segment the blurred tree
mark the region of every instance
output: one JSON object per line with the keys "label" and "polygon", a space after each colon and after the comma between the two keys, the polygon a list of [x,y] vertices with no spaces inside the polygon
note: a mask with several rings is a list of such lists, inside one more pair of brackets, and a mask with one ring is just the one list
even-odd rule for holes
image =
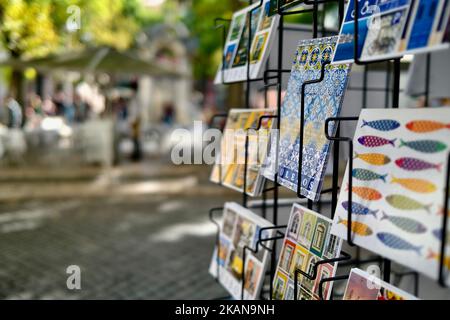
{"label": "blurred tree", "polygon": [[[0,0],[0,24],[1,28],[0,39],[4,48],[12,58],[19,59],[24,57],[39,56],[47,54],[51,52],[57,47],[58,37],[51,18],[51,7],[49,1],[40,1],[32,2],[20,0]],[[22,80],[23,76],[21,70],[13,69],[11,73],[11,93],[23,106],[22,96]]]}
{"label": "blurred tree", "polygon": [[[0,41],[3,48],[13,59],[26,59],[44,56],[61,50],[77,48],[88,45],[106,45],[122,50],[126,49],[132,45],[141,26],[162,18],[145,8],[141,0],[6,0],[0,0]],[[11,72],[11,91],[18,100],[22,100],[22,72],[16,69]],[[77,20],[79,14],[79,25],[68,29],[67,22],[71,19]],[[76,11],[70,10],[71,5]]]}
{"label": "blurred tree", "polygon": [[205,79],[213,77],[220,63],[221,58],[222,34],[220,30],[214,30],[214,20],[216,17],[227,18],[231,18],[233,12],[245,6],[245,2],[233,1],[201,0],[193,0],[189,9],[184,16],[183,20],[186,24],[191,32],[191,36],[198,38],[198,48],[193,54],[194,75],[196,79]]}

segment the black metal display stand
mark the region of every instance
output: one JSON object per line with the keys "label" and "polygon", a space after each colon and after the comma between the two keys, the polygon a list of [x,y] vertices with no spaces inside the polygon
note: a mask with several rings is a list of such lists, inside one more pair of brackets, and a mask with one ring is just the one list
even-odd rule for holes
{"label": "black metal display stand", "polygon": [[[327,3],[338,3],[339,26],[343,23],[345,8],[345,0],[308,0],[302,2],[312,7],[299,10],[284,10],[278,0],[277,12],[279,16],[278,37],[278,59],[276,68],[266,68],[263,78],[250,79],[251,13],[248,20],[249,38],[247,50],[247,79],[239,82],[246,84],[245,108],[250,108],[250,91],[252,82],[263,81],[264,85],[261,89],[264,93],[265,108],[268,108],[267,101],[267,93],[270,88],[275,88],[277,92],[277,116],[264,116],[259,119],[258,127],[249,129],[260,130],[263,119],[276,119],[274,129],[280,129],[283,80],[283,74],[292,72],[283,68],[284,32],[298,29],[285,27],[284,17],[290,15],[311,14],[313,19],[311,31],[313,38],[317,38],[320,30],[322,34],[336,34],[335,32],[326,30],[319,20],[319,13],[324,11],[323,5]],[[367,92],[385,92],[385,107],[398,108],[400,97],[400,62],[401,58],[364,62],[359,59],[358,52],[358,31],[359,5],[358,1],[354,1],[355,6],[354,25],[354,50],[355,64],[364,66],[362,87],[353,87],[349,86],[347,90],[362,91],[362,109],[367,107]],[[244,269],[242,273],[242,298],[244,293],[245,279],[245,261],[247,250],[256,253],[260,250],[266,250],[270,252],[271,258],[270,268],[268,272],[270,284],[269,298],[261,294],[261,299],[273,299],[273,289],[272,285],[276,269],[277,250],[276,241],[283,239],[284,235],[281,230],[287,227],[278,225],[279,191],[278,177],[276,173],[273,185],[263,189],[262,196],[262,205],[263,217],[266,218],[266,210],[272,207],[272,217],[271,221],[274,225],[271,229],[276,230],[276,236],[264,239],[261,231],[255,248],[245,247],[243,260]],[[340,188],[339,183],[339,159],[341,142],[348,144],[348,160],[350,173],[353,167],[353,137],[340,137],[341,122],[357,121],[360,117],[334,117],[326,119],[325,126],[325,134],[328,140],[333,141],[333,161],[332,184],[331,188],[322,190],[321,194],[331,194],[331,219],[333,219],[338,200]],[[342,252],[342,256],[337,258],[319,261],[314,265],[313,274],[308,274],[299,269],[295,271],[294,295],[297,300],[298,285],[297,281],[299,274],[311,280],[316,280],[318,267],[323,264],[341,262],[341,265],[360,265],[366,263],[376,262],[383,266],[383,280],[389,283],[391,279],[391,261],[380,257],[376,257],[364,260],[360,258],[358,249],[357,257],[352,259],[349,254]],[[450,153],[446,174],[446,191],[444,200],[439,275],[439,285],[445,286],[446,273],[445,263],[449,206],[448,201],[450,194]],[[303,83],[301,90],[299,155],[297,197],[301,199],[306,198],[300,194],[303,152],[305,108],[305,90],[306,86],[323,81],[325,74],[325,69],[330,62],[322,64],[321,74],[320,78]],[[375,63],[386,63],[386,88],[368,87],[369,66]],[[348,176],[348,226],[347,241],[350,246],[354,246],[352,232],[352,174]],[[242,203],[244,207],[248,207],[247,184],[248,150],[248,133],[245,141],[244,185]],[[213,216],[215,212],[222,211],[224,208],[215,208],[210,210],[210,220],[217,225],[216,245],[218,249],[217,255],[219,258],[220,243],[219,238],[220,226]],[[323,299],[323,287],[327,282],[347,280],[349,275],[321,279],[320,284],[319,297]],[[231,21],[219,18],[215,20],[216,28],[222,29],[222,37],[224,45],[227,37],[227,29],[226,24]],[[425,101],[429,103],[430,75],[430,54],[427,58]],[[419,275],[414,272],[407,272],[396,276],[414,275],[415,294],[418,295],[419,283]],[[336,123],[335,136],[330,135],[330,122]],[[212,126],[218,118],[225,118],[227,114],[217,114],[211,121]],[[222,68],[222,83],[226,85],[231,83],[225,82],[225,72]],[[312,210],[314,204],[310,199],[306,205]],[[219,165],[220,185],[222,182],[221,164]],[[264,1],[260,0],[259,5],[252,10],[262,6]],[[221,65],[225,67],[225,55]],[[218,264],[217,277],[219,279],[219,264]],[[278,150],[275,151],[276,157],[278,157]],[[268,203],[269,198],[274,201]],[[321,199],[317,204],[321,206]],[[301,28],[297,30],[306,31]]]}

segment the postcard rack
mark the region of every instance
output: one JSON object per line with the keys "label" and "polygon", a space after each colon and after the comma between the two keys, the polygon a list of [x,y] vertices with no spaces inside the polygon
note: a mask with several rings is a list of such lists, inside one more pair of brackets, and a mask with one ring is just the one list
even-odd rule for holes
{"label": "postcard rack", "polygon": [[[343,22],[344,18],[345,0],[306,0],[302,3],[312,7],[295,10],[285,10],[277,0],[277,15],[279,15],[278,36],[278,56],[276,68],[269,68],[267,63],[262,78],[250,79],[251,12],[264,5],[262,0],[249,14],[248,27],[250,33],[247,50],[247,76],[245,80],[237,82],[226,82],[224,76],[225,54],[222,58],[222,84],[226,85],[238,83],[242,83],[246,86],[244,108],[250,108],[250,91],[252,83],[263,81],[263,87],[259,89],[264,93],[264,107],[269,109],[267,95],[269,88],[274,88],[277,92],[277,116],[264,116],[259,119],[258,127],[248,129],[261,130],[262,120],[269,118],[275,120],[274,128],[279,130],[282,99],[283,74],[290,73],[290,69],[283,69],[284,35],[286,31],[295,29],[285,26],[284,16],[307,14],[312,14],[313,21],[311,29],[313,38],[317,38],[322,35],[334,33],[325,29],[324,25],[319,23],[319,14],[322,5],[329,3],[337,3],[339,20],[339,27]],[[348,86],[347,90],[362,92],[362,109],[367,108],[367,97],[369,92],[385,92],[385,108],[399,108],[400,92],[401,57],[390,59],[365,62],[360,60],[358,53],[358,33],[359,5],[358,1],[354,1],[354,50],[355,64],[363,67],[363,81],[361,87]],[[262,216],[266,218],[266,210],[271,207],[273,228],[276,232],[276,236],[265,239],[260,232],[256,248],[244,247],[244,262],[247,251],[256,252],[261,249],[269,251],[271,256],[270,268],[267,274],[270,280],[268,297],[264,295],[264,289],[261,295],[261,299],[273,299],[273,281],[276,269],[277,249],[276,242],[285,236],[281,230],[287,227],[278,223],[278,209],[285,205],[279,204],[279,188],[278,177],[276,173],[273,185],[263,189],[262,196]],[[347,137],[341,136],[341,123],[346,122],[357,121],[360,117],[334,117],[326,119],[325,125],[325,134],[327,139],[333,142],[332,180],[330,188],[322,190],[320,195],[331,194],[331,219],[333,219],[338,200],[340,190],[339,179],[339,159],[341,142],[348,144],[348,160],[350,171],[353,166],[353,137]],[[391,261],[379,256],[367,259],[361,259],[358,250],[356,257],[352,258],[350,254],[343,252],[339,258],[318,261],[314,267],[313,274],[309,274],[299,269],[295,270],[294,296],[296,300],[298,287],[297,279],[300,274],[310,280],[315,280],[317,276],[317,270],[320,265],[328,263],[338,263],[342,266],[356,266],[367,263],[379,263],[383,270],[383,281],[390,283],[392,274],[398,277],[414,276],[414,292],[418,296],[419,284],[419,277],[417,272],[407,272],[400,274],[395,274],[391,269]],[[443,215],[438,282],[440,286],[446,287],[446,249],[450,191],[450,153],[446,173],[446,186],[443,207]],[[303,83],[301,88],[299,162],[298,173],[302,173],[303,155],[305,104],[305,89],[309,85],[321,82],[325,75],[325,68],[331,63],[325,61],[322,65],[320,78]],[[385,88],[369,87],[368,82],[369,66],[376,63],[386,63],[386,84]],[[245,142],[244,185],[242,199],[242,205],[248,208],[248,196],[246,192],[248,163],[248,133]],[[430,97],[430,75],[431,55],[427,54],[425,81],[425,105],[429,105]],[[319,297],[323,299],[323,288],[326,283],[336,281],[342,281],[348,279],[348,275],[341,275],[320,280]],[[222,40],[225,45],[227,33],[227,25],[231,20],[216,18],[215,27],[222,30]],[[216,246],[220,247],[220,226],[214,218],[214,214],[224,208],[212,208],[210,212],[210,219],[217,226]],[[352,174],[348,177],[348,202],[352,205]],[[354,248],[352,228],[348,228],[347,243]],[[300,199],[306,199],[301,193],[301,180],[299,176],[296,195]],[[228,114],[216,114],[211,121],[211,127],[219,118],[226,118]],[[348,226],[352,225],[352,206],[348,205]],[[315,204],[321,206],[321,199],[317,204],[308,199],[307,206],[311,210]],[[244,293],[245,277],[245,265],[242,274],[242,298]],[[223,184],[222,178],[221,165],[219,165],[219,184]],[[330,130],[332,122],[335,130]],[[278,151],[276,156],[278,164]],[[254,2],[249,0],[249,5]],[[329,133],[334,131],[334,135]]]}

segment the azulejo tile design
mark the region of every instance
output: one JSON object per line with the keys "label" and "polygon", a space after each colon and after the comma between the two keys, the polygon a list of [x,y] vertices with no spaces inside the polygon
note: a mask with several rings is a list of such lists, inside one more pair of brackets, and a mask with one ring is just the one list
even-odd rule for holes
{"label": "azulejo tile design", "polygon": [[[350,65],[344,64],[325,67],[325,76],[322,82],[305,86],[305,110],[303,154],[301,180],[301,195],[315,201],[319,198],[328,158],[331,144],[326,138],[324,130],[325,120],[330,117],[335,117],[339,115],[348,81]],[[278,165],[279,183],[284,186],[296,192],[298,183],[298,169],[300,141],[301,96],[302,84],[310,80],[319,79],[323,63],[330,61],[336,45],[337,37],[325,38],[301,41],[298,46],[285,98],[281,110],[281,120]],[[335,131],[333,123],[330,130]]]}
{"label": "azulejo tile design", "polygon": [[[354,139],[355,158],[352,173],[348,168],[345,174],[331,233],[347,240],[348,216],[348,208],[352,208],[352,225],[353,243],[436,279],[438,274],[443,217],[445,178],[445,170],[450,149],[450,124],[442,119],[450,119],[450,107],[443,108],[417,109],[367,109],[362,111]],[[347,182],[350,174],[353,180],[352,191],[353,195],[352,204],[348,204]],[[450,270],[450,256],[444,259],[446,268]],[[447,283],[450,283],[450,276],[447,276]]]}
{"label": "azulejo tile design", "polygon": [[[313,211],[294,203],[292,210],[283,245],[281,250],[273,286],[274,290],[273,298],[279,300],[294,300],[294,291],[295,271],[298,269],[308,274],[312,274],[314,266],[318,261],[339,257],[342,244],[342,240],[330,234],[331,220]],[[316,280],[311,280],[299,274],[298,281],[298,300],[319,300],[319,285],[321,280],[325,278],[334,277],[337,265],[328,263],[319,266]],[[328,282],[324,287],[323,295],[324,299],[328,300],[331,293],[332,283]]]}

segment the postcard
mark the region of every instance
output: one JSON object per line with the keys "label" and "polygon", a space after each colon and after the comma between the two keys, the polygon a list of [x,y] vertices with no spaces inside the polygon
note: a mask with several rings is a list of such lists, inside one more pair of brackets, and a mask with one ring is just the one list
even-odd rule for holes
{"label": "postcard", "polygon": [[[291,213],[289,222],[280,255],[273,285],[274,291],[273,298],[279,300],[290,300],[294,298],[294,291],[295,271],[299,269],[307,273],[312,275],[315,264],[319,261],[339,257],[342,244],[342,240],[330,234],[331,220],[315,212],[297,204],[294,204]],[[299,273],[298,280],[298,300],[319,300],[320,281],[325,278],[334,277],[338,263],[332,264],[327,263],[320,266],[315,280],[310,280]],[[331,294],[332,282],[328,282],[324,287],[324,299],[329,299]]]}
{"label": "postcard", "polygon": [[378,300],[382,301],[387,300],[393,301],[406,300],[419,300],[416,297],[379,279],[360,269],[355,268],[351,270],[349,280],[348,280],[343,300]]}
{"label": "postcard", "polygon": [[[444,49],[449,46],[443,44],[446,25],[449,15],[449,7],[448,0],[387,0],[381,2],[377,0],[368,0],[364,3],[360,2],[358,20],[358,57],[363,61],[370,61],[397,58],[407,54],[421,53]],[[340,32],[337,48],[332,63],[354,62],[354,21],[355,15],[354,8],[355,0],[350,0],[347,7],[345,19]]]}
{"label": "postcard", "polygon": [[[354,152],[353,169],[350,173],[347,166],[331,232],[337,236],[347,240],[347,227],[352,229],[353,240],[355,244],[436,279],[438,274],[443,217],[445,176],[450,148],[450,107],[443,108],[403,109],[365,109],[361,113],[354,139]],[[353,180],[352,191],[353,196],[352,203],[348,203],[348,178],[350,174]],[[351,227],[348,223],[348,208],[353,212]],[[450,270],[450,257],[445,257],[445,267]],[[450,284],[450,272],[447,272],[446,281]]]}
{"label": "postcard", "polygon": [[[333,65],[325,66],[325,76],[322,82],[305,86],[304,132],[302,167],[301,178],[298,173],[300,146],[300,128],[302,84],[310,80],[319,79],[321,75],[322,64],[330,60],[335,48],[337,37],[329,37],[320,39],[304,40],[299,43],[287,88],[287,92],[281,108],[280,119],[281,123],[278,156],[278,180],[280,184],[296,192],[300,181],[302,195],[314,201],[319,199],[330,151],[331,142],[326,139],[325,132],[325,120],[330,117],[335,117],[339,115],[347,85],[350,68],[349,64]],[[335,129],[335,125],[331,124],[331,134]]]}
{"label": "postcard", "polygon": [[[257,2],[241,10],[234,13],[228,34],[223,54],[224,60],[221,64],[216,75],[215,84],[219,84],[225,82],[234,82],[246,80],[248,70],[250,79],[254,79],[261,75],[261,71],[268,57],[269,52],[274,39],[276,29],[279,21],[279,17],[270,15],[270,0],[265,0],[261,7]],[[248,51],[250,41],[250,54]]]}
{"label": "postcard", "polygon": [[435,26],[438,22],[438,17],[440,17],[442,9],[445,1],[435,0],[417,0],[413,10],[414,12],[413,14],[414,18],[413,22],[410,26],[408,34],[408,43],[406,49],[408,51],[425,47],[427,47],[430,42],[432,36],[435,29]]}
{"label": "postcard", "polygon": [[396,55],[400,56],[399,49],[403,31],[405,27],[410,8],[409,4],[406,4],[386,13],[374,14],[371,17],[373,20],[372,24],[378,24],[380,26],[368,28],[366,37],[361,56],[361,60],[367,61],[381,59],[385,57],[392,57]]}
{"label": "postcard", "polygon": [[[249,210],[236,203],[225,203],[223,218],[219,240],[219,246],[215,248],[209,270],[210,274],[214,276],[230,293],[236,299],[241,299],[242,287],[242,281],[244,277],[244,300],[254,300],[258,299],[264,280],[265,271],[269,258],[269,252],[260,246],[256,255],[250,250],[246,250],[246,260],[243,262],[243,255],[244,247],[255,249],[258,241],[261,228],[274,226],[271,223],[258,216]],[[262,239],[271,237],[273,234],[273,230],[267,230],[262,233]],[[243,278],[244,266],[245,264],[245,274]],[[266,246],[270,246],[270,243],[265,243]]]}
{"label": "postcard", "polygon": [[436,27],[434,33],[431,38],[430,43],[432,45],[436,45],[440,43],[444,43],[449,41],[449,40],[446,36],[448,33],[448,27],[450,20],[450,0],[445,0],[443,3],[442,8],[442,12],[440,17],[436,25]]}
{"label": "postcard", "polygon": [[449,0],[416,0],[412,7],[411,22],[406,33],[406,39],[402,44],[400,51],[403,54],[411,54],[420,53],[443,49],[447,48],[448,46],[444,44],[445,21],[448,21],[449,15]]}
{"label": "postcard", "polygon": [[[261,116],[272,116],[276,114],[276,110],[268,109],[231,109],[229,114],[222,139],[221,146],[221,151],[217,158],[211,174],[210,180],[215,183],[221,183],[225,186],[240,192],[244,192],[245,149],[246,129],[258,127]],[[258,196],[262,191],[265,179],[263,175],[262,168],[266,158],[269,141],[269,132],[274,122],[274,119],[263,119],[261,123],[261,127],[259,131],[249,131],[248,151],[247,160],[247,176],[246,193],[251,196]]]}

